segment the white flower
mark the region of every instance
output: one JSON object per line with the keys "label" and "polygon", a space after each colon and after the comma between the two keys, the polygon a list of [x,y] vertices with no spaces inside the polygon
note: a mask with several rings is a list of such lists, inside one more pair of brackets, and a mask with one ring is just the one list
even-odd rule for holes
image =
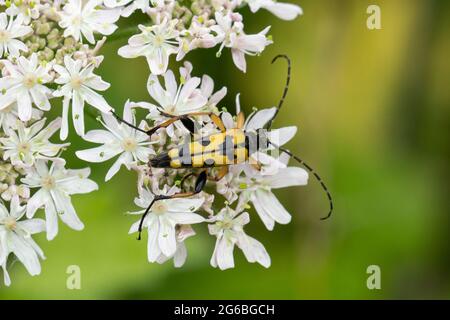
{"label": "white flower", "polygon": [[246,65],[245,54],[251,55],[255,55],[260,53],[264,50],[266,46],[273,42],[266,37],[267,32],[270,30],[270,26],[266,28],[258,34],[250,35],[245,34],[243,30],[243,23],[239,21],[234,22],[230,14],[223,14],[219,12],[216,12],[215,16],[217,24],[211,27],[212,30],[217,33],[216,40],[218,43],[222,43],[218,53],[219,56],[224,47],[231,48],[232,56],[234,63],[241,71],[246,72]]}
{"label": "white flower", "polygon": [[[177,225],[183,225],[200,223],[206,221],[203,217],[195,213],[202,205],[204,199],[189,199],[177,198],[175,199],[161,200],[154,203],[148,215],[144,220],[143,225],[148,231],[148,258],[149,262],[157,262],[162,254],[167,257],[171,257],[176,253],[177,249],[176,229]],[[142,215],[155,196],[147,190],[143,190],[139,198],[135,198],[135,204],[144,209],[133,214]],[[134,233],[138,231],[140,221],[136,221],[130,229],[129,233]]]}
{"label": "white flower", "polygon": [[45,231],[45,221],[41,219],[32,219],[20,221],[25,212],[25,207],[20,206],[18,197],[14,197],[11,202],[10,211],[0,202],[0,264],[2,265],[4,272],[5,284],[9,286],[10,282],[9,275],[7,274],[6,265],[9,254],[13,253],[17,258],[25,267],[31,276],[40,274],[41,268],[39,258],[45,259],[43,252],[32,238],[31,235]]}
{"label": "white flower", "polygon": [[177,227],[176,234],[177,245],[174,255],[167,257],[162,252],[156,261],[157,263],[161,264],[165,263],[169,259],[173,258],[174,267],[179,268],[183,266],[187,258],[187,250],[186,246],[184,242],[187,238],[194,236],[196,233],[190,225],[181,225]]}
{"label": "white flower", "polygon": [[306,170],[298,167],[287,167],[285,168],[279,168],[276,174],[270,175],[254,174],[251,178],[247,178],[246,183],[243,183],[243,191],[241,195],[240,202],[247,202],[248,200],[252,202],[259,216],[268,230],[273,230],[275,222],[282,224],[288,224],[291,220],[291,216],[273,193],[272,190],[282,188],[293,186],[299,186],[306,185],[308,180],[308,174]]}
{"label": "white flower", "polygon": [[0,138],[0,148],[4,150],[3,157],[4,160],[10,160],[13,165],[24,165],[29,166],[33,165],[35,160],[41,158],[53,157],[64,147],[68,146],[70,144],[54,144],[49,142],[49,138],[60,128],[62,119],[58,118],[51,122],[47,127],[43,129],[46,121],[45,118],[37,122],[36,122],[27,129],[21,121],[17,125],[17,132],[8,127],[5,131],[7,137]]}
{"label": "white flower", "polygon": [[120,17],[121,9],[101,9],[97,8],[104,2],[101,0],[91,0],[87,1],[77,0],[69,0],[63,9],[64,11],[60,13],[61,18],[59,25],[66,30],[64,32],[64,37],[72,36],[77,41],[81,40],[81,34],[92,44],[95,44],[94,32],[97,32],[103,35],[111,35],[118,27],[114,24]]}
{"label": "white flower", "polygon": [[21,199],[28,199],[30,195],[30,191],[28,187],[24,185],[16,185],[14,184],[9,186],[6,190],[2,192],[1,196],[3,200],[7,201],[11,201],[12,197],[18,196],[20,200]]}
{"label": "white flower", "polygon": [[181,115],[198,111],[206,105],[207,99],[202,93],[199,87],[201,83],[201,79],[197,77],[193,77],[187,80],[182,79],[182,80],[179,86],[178,85],[173,72],[169,70],[164,74],[165,88],[162,87],[158,77],[151,74],[147,83],[147,88],[150,95],[158,104],[155,108],[171,115]]}
{"label": "white flower", "polygon": [[231,172],[227,174],[221,179],[216,183],[216,189],[218,193],[224,196],[227,201],[231,204],[232,203],[238,199],[237,190],[238,192],[238,187],[235,185],[234,180],[236,180],[236,176]]}
{"label": "white flower", "polygon": [[250,222],[249,214],[245,212],[239,215],[239,213],[226,206],[215,216],[212,219],[213,224],[208,225],[210,234],[217,237],[214,251],[210,262],[213,267],[218,267],[222,270],[228,269],[234,267],[234,262],[233,251],[236,244],[243,252],[247,260],[252,263],[257,262],[266,268],[270,267],[271,261],[269,256],[265,248],[260,242],[246,234],[243,229],[243,226]]}
{"label": "white flower", "polygon": [[150,17],[154,23],[158,24],[165,19],[171,19],[173,15],[176,4],[177,6],[177,1],[173,0],[150,0],[151,4],[151,7],[146,10],[146,14],[150,16]]}
{"label": "white flower", "polygon": [[271,0],[245,0],[248,4],[252,13],[257,12],[261,8],[268,10],[270,12],[279,18],[285,20],[292,20],[303,13],[301,8],[296,5],[288,3],[282,3],[277,1]]}
{"label": "white flower", "polygon": [[214,83],[213,79],[209,76],[207,75],[203,75],[200,89],[201,93],[204,97],[208,99],[207,104],[206,102],[206,107],[208,107],[210,111],[217,112],[217,108],[216,107],[219,102],[225,97],[227,93],[227,89],[226,87],[222,87],[219,91],[215,92],[214,91]]}
{"label": "white flower", "polygon": [[36,105],[39,109],[46,111],[50,110],[50,106],[49,97],[52,91],[44,85],[52,79],[49,73],[51,67],[50,63],[45,66],[39,64],[37,55],[34,52],[29,59],[20,56],[16,66],[7,60],[3,60],[4,68],[4,72],[6,71],[7,75],[0,79],[0,90],[6,92],[0,98],[0,110],[9,107],[12,103],[17,102],[18,108],[18,115],[21,121],[27,121],[31,119],[32,115],[32,104]]}
{"label": "white flower", "polygon": [[161,24],[157,24],[149,27],[139,25],[141,33],[130,38],[127,45],[119,49],[118,54],[125,58],[135,58],[139,56],[143,56],[146,57],[151,73],[155,75],[163,74],[167,69],[169,61],[169,56],[178,52],[176,39],[178,36],[178,31],[174,28],[178,21],[165,19]]}
{"label": "white flower", "polygon": [[35,19],[39,18],[40,11],[43,7],[39,0],[17,0],[13,1],[9,0],[10,5],[5,12],[9,15],[15,16],[20,14],[23,15],[24,23],[26,24],[30,23],[31,19]]}
{"label": "white flower", "polygon": [[33,31],[31,27],[23,24],[24,20],[23,15],[19,14],[15,19],[12,15],[8,23],[8,17],[6,13],[2,12],[0,15],[0,58],[9,55],[13,57],[19,57],[20,51],[27,52],[28,50],[27,46],[23,42],[17,39],[29,34]]}
{"label": "white flower", "polygon": [[70,195],[89,193],[98,189],[97,183],[87,178],[91,172],[89,168],[73,170],[64,169],[65,162],[62,160],[53,160],[49,169],[45,160],[37,160],[34,166],[28,169],[26,177],[20,180],[30,188],[40,188],[32,196],[29,200],[27,206],[27,217],[32,218],[37,210],[43,206],[45,209],[47,239],[51,240],[58,234],[58,217],[71,228],[77,230],[81,230],[85,227],[78,217],[71,201]]}
{"label": "white flower", "polygon": [[[110,180],[119,170],[121,165],[125,165],[129,170],[136,162],[147,163],[150,155],[154,154],[154,150],[149,146],[154,143],[149,138],[147,134],[136,130],[123,123],[119,122],[115,117],[110,114],[103,114],[103,126],[108,130],[93,130],[88,132],[84,137],[85,140],[96,143],[102,143],[103,145],[95,148],[79,151],[75,154],[81,159],[93,163],[103,162],[120,155],[108,172],[104,181]],[[135,124],[135,117],[131,108],[135,105],[127,101],[124,110],[123,119],[130,123]],[[138,128],[144,129],[147,125],[143,120]]]}
{"label": "white flower", "polygon": [[[6,131],[8,127],[9,128],[17,129],[17,124],[20,122],[18,116],[18,106],[16,102],[15,102],[0,110],[0,127]],[[42,118],[42,111],[38,109],[32,107],[32,111],[31,120],[37,120]]]}
{"label": "white flower", "polygon": [[63,102],[62,127],[60,133],[61,140],[66,140],[68,133],[68,114],[69,104],[72,100],[72,116],[75,129],[78,135],[84,136],[84,105],[85,101],[102,112],[106,113],[112,110],[111,107],[101,95],[93,90],[104,91],[110,87],[110,84],[104,81],[98,76],[93,73],[95,66],[91,64],[83,68],[80,60],[75,61],[70,56],[64,56],[64,62],[65,66],[55,65],[54,68],[59,75],[55,82],[63,86],[52,94],[57,97],[64,97]]}
{"label": "white flower", "polygon": [[182,60],[186,54],[195,49],[200,48],[212,48],[217,44],[215,38],[211,33],[211,29],[207,27],[202,23],[199,22],[199,18],[195,16],[193,18],[189,29],[183,30],[181,33],[182,38],[180,40],[179,51],[177,55],[177,61]]}
{"label": "white flower", "polygon": [[[166,119],[165,115],[161,115],[161,112],[176,116],[199,111],[205,107],[208,102],[208,98],[203,95],[200,87],[202,80],[197,77],[192,77],[188,79],[181,77],[181,82],[179,86],[178,85],[173,72],[169,69],[164,75],[165,88],[162,87],[158,77],[154,75],[150,75],[147,85],[148,92],[152,98],[156,101],[157,105],[149,104],[141,104],[142,107],[147,107],[150,111],[149,118],[150,118],[158,122]],[[167,129],[169,136],[173,136],[173,127],[171,124]],[[176,121],[175,125],[180,129],[183,129],[182,125]],[[210,89],[205,87],[203,90],[209,93]],[[210,86],[211,82],[206,85]]]}
{"label": "white flower", "polygon": [[121,15],[125,17],[128,17],[137,10],[141,10],[145,14],[149,8],[150,10],[150,1],[148,0],[104,0],[104,3],[106,7],[111,8],[123,7]]}

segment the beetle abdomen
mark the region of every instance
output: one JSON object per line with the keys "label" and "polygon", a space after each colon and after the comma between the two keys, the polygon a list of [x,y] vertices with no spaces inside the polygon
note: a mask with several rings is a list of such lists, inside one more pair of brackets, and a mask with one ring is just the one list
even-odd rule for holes
{"label": "beetle abdomen", "polygon": [[217,167],[237,164],[245,162],[248,158],[249,153],[247,148],[246,139],[246,133],[242,130],[236,129],[232,129],[223,133],[219,133],[204,137],[194,141],[187,142],[168,151],[155,156],[150,162],[150,166],[162,168],[168,167],[173,168],[198,168]]}

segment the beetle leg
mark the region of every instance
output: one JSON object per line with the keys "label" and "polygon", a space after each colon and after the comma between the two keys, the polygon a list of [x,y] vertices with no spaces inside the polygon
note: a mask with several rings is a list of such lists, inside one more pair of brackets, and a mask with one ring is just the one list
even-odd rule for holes
{"label": "beetle leg", "polygon": [[209,112],[197,112],[195,113],[190,113],[178,116],[174,116],[166,121],[152,128],[145,133],[150,136],[154,134],[158,129],[167,127],[176,121],[180,120],[183,124],[190,132],[192,135],[194,132],[194,122],[189,117],[202,116],[209,116],[214,123],[221,131],[225,133],[226,129],[223,122],[219,116],[213,113]]}
{"label": "beetle leg", "polygon": [[210,117],[214,124],[218,127],[221,132],[225,132],[226,130],[226,128],[220,116],[219,116],[214,113],[210,112],[198,112],[194,113],[186,114],[186,116],[206,116]]}
{"label": "beetle leg", "polygon": [[221,131],[222,133],[226,131],[226,129],[224,124],[221,118],[215,114],[212,113],[210,116],[211,119],[214,123]]}
{"label": "beetle leg", "polygon": [[258,171],[260,171],[262,167],[261,163],[257,162],[255,163],[251,163],[251,166]]}
{"label": "beetle leg", "polygon": [[155,132],[161,128],[166,128],[178,120],[182,119],[181,118],[181,116],[175,116],[177,117],[173,117],[161,123],[162,124],[157,125],[150,129],[145,132],[147,135],[151,137]]}
{"label": "beetle leg", "polygon": [[180,184],[180,188],[183,188],[184,184],[185,181],[189,178],[195,175],[192,171],[191,173],[189,173],[185,175],[181,178]]}
{"label": "beetle leg", "polygon": [[225,166],[221,167],[217,175],[213,177],[209,176],[208,179],[216,182],[221,180],[228,172],[228,166]]}
{"label": "beetle leg", "polygon": [[239,112],[239,114],[237,116],[237,124],[236,128],[239,129],[243,129],[245,122],[245,116],[243,112]]}
{"label": "beetle leg", "polygon": [[170,196],[164,195],[156,195],[147,208],[142,216],[140,221],[138,230],[139,234],[137,239],[141,241],[141,236],[143,224],[146,217],[149,213],[151,209],[155,202],[162,200],[182,198],[187,198],[192,196],[201,192],[206,184],[207,180],[207,170],[203,170],[197,177],[195,185],[194,191],[190,192],[184,192],[176,193]]}

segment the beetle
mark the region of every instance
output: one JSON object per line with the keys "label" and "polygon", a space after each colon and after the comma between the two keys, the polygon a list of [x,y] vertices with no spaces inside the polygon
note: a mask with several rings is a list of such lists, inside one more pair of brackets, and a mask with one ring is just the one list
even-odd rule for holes
{"label": "beetle", "polygon": [[[245,116],[241,111],[237,116],[236,127],[231,129],[226,128],[220,116],[211,112],[196,112],[175,116],[159,111],[169,119],[148,130],[143,130],[124,120],[112,111],[113,115],[121,122],[137,130],[146,134],[150,137],[162,128],[166,128],[175,122],[180,121],[193,136],[195,129],[195,124],[192,118],[208,116],[220,132],[196,139],[192,138],[185,143],[174,147],[158,154],[149,160],[148,166],[155,168],[186,169],[201,169],[197,175],[193,190],[188,192],[181,192],[170,195],[156,195],[142,216],[139,225],[139,233],[138,240],[140,240],[144,220],[155,202],[168,199],[191,197],[201,192],[209,179],[220,180],[226,175],[229,166],[248,162],[251,155],[258,151],[266,150],[271,146],[280,150],[301,164],[317,179],[327,196],[329,203],[329,211],[327,216],[320,219],[325,220],[331,216],[333,209],[332,197],[326,185],[316,171],[299,157],[287,150],[277,145],[268,139],[267,133],[283,105],[288,92],[291,76],[291,61],[287,55],[278,55],[272,60],[272,64],[280,58],[286,59],[288,66],[286,85],[273,117],[264,128],[253,131],[244,130]],[[213,178],[207,174],[211,168],[219,168],[219,173]],[[183,183],[186,178],[196,174],[190,173],[181,179]]]}

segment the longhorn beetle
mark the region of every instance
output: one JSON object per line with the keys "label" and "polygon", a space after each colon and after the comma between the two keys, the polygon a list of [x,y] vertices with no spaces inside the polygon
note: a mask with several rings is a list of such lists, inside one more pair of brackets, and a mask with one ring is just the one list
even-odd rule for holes
{"label": "longhorn beetle", "polygon": [[[167,199],[190,197],[201,192],[205,186],[208,179],[208,172],[210,168],[221,168],[214,180],[218,181],[224,177],[228,171],[228,166],[247,162],[253,153],[267,149],[271,146],[282,151],[305,167],[318,181],[328,197],[329,207],[328,215],[320,220],[328,219],[331,215],[333,210],[333,203],[331,195],[321,177],[306,163],[300,158],[289,151],[277,145],[268,139],[266,132],[270,129],[272,124],[283,105],[288,92],[291,76],[291,61],[287,55],[278,55],[272,60],[272,64],[280,58],[284,58],[288,65],[287,78],[283,93],[273,117],[264,128],[251,132],[244,130],[245,115],[241,112],[237,115],[236,128],[226,129],[220,116],[211,112],[198,112],[174,116],[160,111],[168,120],[148,130],[143,130],[124,120],[112,111],[117,120],[151,137],[157,130],[167,127],[177,121],[181,122],[193,136],[195,125],[191,117],[208,116],[221,132],[196,139],[192,139],[183,145],[177,146],[161,153],[149,160],[148,167],[161,168],[184,169],[188,168],[195,169],[202,169],[196,177],[194,191],[176,193],[172,195],[156,195],[140,219],[138,240],[140,240],[144,220],[155,202]],[[183,178],[182,182],[188,177],[196,174],[190,173]]]}

